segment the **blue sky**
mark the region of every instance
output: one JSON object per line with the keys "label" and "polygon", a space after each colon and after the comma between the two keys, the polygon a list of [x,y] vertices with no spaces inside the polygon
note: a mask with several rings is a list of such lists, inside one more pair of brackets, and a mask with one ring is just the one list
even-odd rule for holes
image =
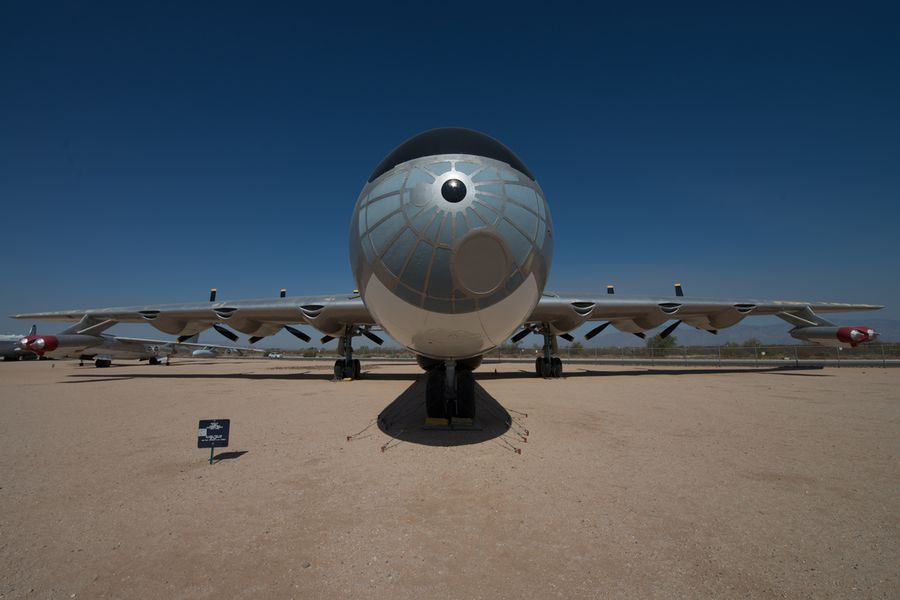
{"label": "blue sky", "polygon": [[[535,173],[549,200],[557,232],[551,290],[602,291],[611,281],[621,293],[668,293],[677,280],[693,295],[874,302],[889,305],[878,317],[900,318],[898,267],[900,210],[900,12],[890,4],[748,3],[601,5],[590,12],[572,5],[509,6],[400,4],[328,12],[294,3],[124,4],[7,2],[0,9],[0,194],[6,243],[0,268],[0,314],[81,307],[203,300],[214,285],[223,299],[275,295],[281,286],[293,294],[334,293],[354,288],[347,257],[350,211],[370,171],[394,146],[423,129],[459,125],[484,131],[509,145]],[[28,324],[3,318],[1,332],[19,332]],[[113,330],[165,337],[148,327]]]}

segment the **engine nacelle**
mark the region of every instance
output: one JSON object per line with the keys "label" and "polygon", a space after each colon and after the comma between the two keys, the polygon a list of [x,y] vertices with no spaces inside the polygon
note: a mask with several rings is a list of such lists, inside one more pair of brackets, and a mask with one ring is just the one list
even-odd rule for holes
{"label": "engine nacelle", "polygon": [[866,326],[848,326],[844,327],[830,326],[811,326],[793,329],[789,332],[792,337],[800,340],[809,341],[822,345],[839,347],[848,345],[853,347],[874,341],[880,336],[874,329]]}
{"label": "engine nacelle", "polygon": [[212,350],[208,349],[197,349],[192,352],[192,356],[196,358],[215,358],[218,356],[216,352]]}
{"label": "engine nacelle", "polygon": [[19,340],[18,347],[25,351],[29,351],[41,356],[46,352],[50,352],[58,348],[59,344],[59,339],[55,336],[25,336]]}

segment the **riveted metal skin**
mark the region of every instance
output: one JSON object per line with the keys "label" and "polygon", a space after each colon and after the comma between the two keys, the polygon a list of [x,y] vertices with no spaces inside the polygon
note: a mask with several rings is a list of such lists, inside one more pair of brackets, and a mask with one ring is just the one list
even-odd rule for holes
{"label": "riveted metal skin", "polygon": [[535,307],[546,283],[552,258],[552,220],[540,186],[527,175],[498,160],[463,154],[447,154],[417,158],[400,164],[365,185],[358,199],[351,219],[350,244],[351,263],[360,293],[374,317],[390,335],[417,353],[437,358],[464,358],[478,355],[503,342]]}

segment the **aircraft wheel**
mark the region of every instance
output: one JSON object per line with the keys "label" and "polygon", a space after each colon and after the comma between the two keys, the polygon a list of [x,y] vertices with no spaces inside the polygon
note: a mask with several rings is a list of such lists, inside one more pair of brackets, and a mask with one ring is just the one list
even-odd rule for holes
{"label": "aircraft wheel", "polygon": [[437,367],[427,372],[426,393],[426,415],[430,418],[447,418],[444,399],[444,386],[446,374],[443,368]]}
{"label": "aircraft wheel", "polygon": [[540,377],[542,374],[542,364],[543,360],[540,356],[535,359],[535,374]]}
{"label": "aircraft wheel", "polygon": [[474,376],[471,371],[465,370],[457,372],[457,417],[474,419],[475,413],[475,381]]}
{"label": "aircraft wheel", "polygon": [[334,364],[334,378],[340,380],[344,378],[344,359],[337,359]]}
{"label": "aircraft wheel", "polygon": [[148,359],[148,364],[153,365],[159,365],[160,363],[159,359],[155,357],[152,357]]}
{"label": "aircraft wheel", "polygon": [[110,367],[111,363],[111,360],[105,359],[97,359],[95,362],[95,366],[98,368],[105,368]]}
{"label": "aircraft wheel", "polygon": [[554,357],[551,362],[551,377],[556,378],[561,378],[563,373],[563,368],[562,363],[560,358]]}
{"label": "aircraft wheel", "polygon": [[358,380],[361,374],[361,364],[359,359],[353,359],[353,379]]}
{"label": "aircraft wheel", "polygon": [[541,359],[541,377],[546,378],[550,378],[552,375],[552,362],[547,360]]}

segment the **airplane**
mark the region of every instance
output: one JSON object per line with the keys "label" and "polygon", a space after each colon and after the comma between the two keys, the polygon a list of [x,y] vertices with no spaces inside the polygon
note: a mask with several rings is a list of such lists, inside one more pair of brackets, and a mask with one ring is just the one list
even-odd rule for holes
{"label": "airplane", "polygon": [[[24,350],[20,347],[18,342],[22,339],[23,335],[9,335],[5,334],[0,336],[0,354],[4,361],[33,360],[39,358],[37,354]],[[31,329],[27,335],[35,335],[36,331],[36,325],[32,325]]]}
{"label": "airplane", "polygon": [[254,349],[196,343],[200,333],[180,342],[114,336],[100,333],[116,323],[108,322],[88,328],[72,327],[56,335],[37,335],[36,327],[32,326],[30,333],[24,336],[5,336],[0,345],[5,359],[15,360],[28,355],[41,358],[79,358],[82,363],[86,360],[93,360],[97,368],[110,367],[113,358],[145,360],[152,365],[169,364],[170,357],[178,355],[190,355],[196,358],[215,358],[224,353],[262,352]]}
{"label": "airplane", "polygon": [[754,315],[776,315],[790,324],[793,337],[818,343],[856,345],[874,341],[879,334],[867,326],[836,326],[821,317],[820,313],[880,309],[879,305],[777,300],[689,298],[678,285],[674,296],[621,296],[611,286],[605,294],[548,292],[544,289],[551,269],[555,231],[548,203],[534,174],[508,147],[492,137],[467,128],[439,128],[420,133],[399,145],[376,166],[360,192],[350,220],[350,264],[358,289],[351,294],[286,297],[250,300],[216,301],[214,289],[208,302],[93,309],[21,314],[14,318],[78,321],[83,329],[111,322],[144,322],[171,335],[190,336],[212,327],[227,337],[238,336],[222,324],[250,336],[251,343],[285,330],[307,342],[310,336],[291,325],[306,324],[323,333],[322,344],[337,338],[341,358],[334,363],[335,379],[359,379],[361,362],[353,357],[352,339],[363,335],[379,345],[383,340],[371,331],[377,326],[415,354],[426,375],[426,423],[471,419],[474,412],[474,370],[480,365],[483,355],[512,336],[514,342],[531,333],[543,336],[543,354],[535,359],[535,374],[549,379],[563,376],[556,338],[574,339],[570,332],[587,322],[601,322],[584,337],[591,339],[608,326],[643,337],[645,332],[673,321],[660,335],[667,336],[682,323],[712,333]]}

